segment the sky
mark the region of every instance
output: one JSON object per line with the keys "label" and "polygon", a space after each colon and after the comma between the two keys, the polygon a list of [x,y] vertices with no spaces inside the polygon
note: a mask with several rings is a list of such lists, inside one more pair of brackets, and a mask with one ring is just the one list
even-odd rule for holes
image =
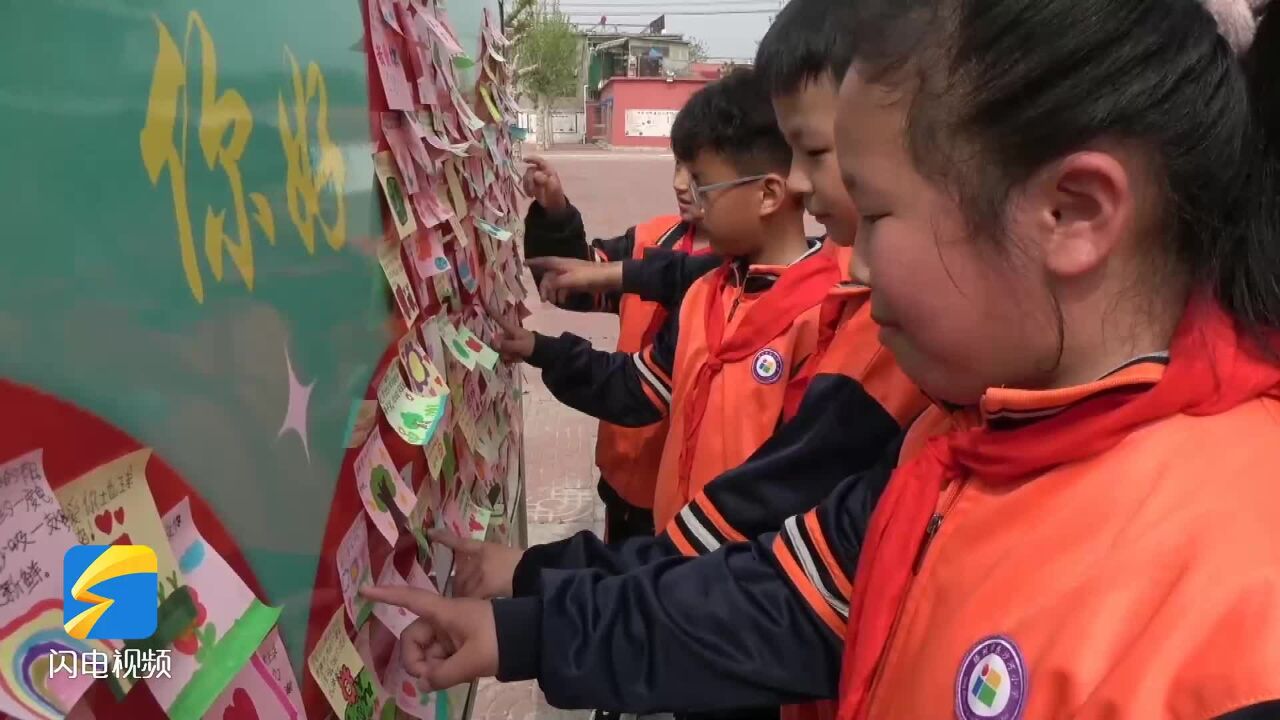
{"label": "sky", "polygon": [[[562,11],[568,13],[576,23],[590,24],[598,21],[601,15],[608,17],[609,23],[644,25],[660,15],[666,15],[666,32],[679,33],[702,40],[710,56],[746,59],[754,56],[758,41],[762,38],[778,8],[784,3],[779,0],[559,0]],[[694,15],[677,14],[689,12],[707,12],[716,14]],[[640,28],[619,28],[625,31]]]}

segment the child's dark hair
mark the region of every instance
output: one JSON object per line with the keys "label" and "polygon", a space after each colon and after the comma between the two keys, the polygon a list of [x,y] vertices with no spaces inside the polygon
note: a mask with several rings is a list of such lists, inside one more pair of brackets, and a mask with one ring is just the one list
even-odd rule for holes
{"label": "child's dark hair", "polygon": [[741,174],[787,173],[791,162],[791,151],[778,127],[772,104],[757,73],[749,69],[736,69],[721,79],[707,85],[692,96],[678,114],[671,129],[672,148],[677,161],[690,164],[700,151],[711,151],[724,156]]}
{"label": "child's dark hair", "polygon": [[1209,11],[1196,0],[858,0],[852,27],[856,69],[869,81],[900,87],[909,99],[908,144],[918,169],[943,181],[956,193],[977,236],[1000,238],[1007,195],[1043,165],[1101,139],[1120,139],[1143,152],[1161,204],[1149,233],[1181,281],[1212,288],[1228,312],[1254,328],[1280,328],[1280,184],[1277,180],[1278,108],[1273,86],[1280,63],[1279,6],[1273,6],[1258,31],[1250,54],[1243,63],[1228,44]]}
{"label": "child's dark hair", "polygon": [[771,96],[791,94],[800,90],[808,83],[829,74],[838,85],[850,66],[853,55],[851,24],[855,0],[791,0],[776,18],[759,45],[755,59],[755,66]]}

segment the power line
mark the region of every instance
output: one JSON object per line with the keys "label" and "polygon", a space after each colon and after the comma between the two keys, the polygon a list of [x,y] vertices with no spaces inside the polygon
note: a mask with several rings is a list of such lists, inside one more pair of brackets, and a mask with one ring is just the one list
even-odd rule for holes
{"label": "power line", "polygon": [[[633,7],[637,8],[672,7],[676,4],[670,0],[645,0],[638,2],[623,2],[611,3],[604,0],[597,2],[592,2],[585,0],[580,0],[576,2],[566,2],[558,4],[561,9],[587,8],[591,9],[598,8],[604,9]],[[695,0],[689,4],[708,6],[724,6],[757,5],[766,3],[771,0]]]}
{"label": "power line", "polygon": [[762,14],[775,14],[779,11],[776,7],[745,10],[720,10],[688,11],[684,10],[670,11],[617,12],[607,11],[566,11],[565,14],[573,16],[584,16],[604,15],[608,17],[652,17],[656,15],[677,16],[735,15]]}

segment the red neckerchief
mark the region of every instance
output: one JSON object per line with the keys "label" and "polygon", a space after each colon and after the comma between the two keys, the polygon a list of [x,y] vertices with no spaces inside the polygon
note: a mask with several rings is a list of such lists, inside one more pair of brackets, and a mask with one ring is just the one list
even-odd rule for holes
{"label": "red neckerchief", "polygon": [[861,720],[867,717],[871,684],[886,647],[889,634],[911,581],[912,569],[944,485],[968,476],[980,477],[983,483],[1010,485],[1027,480],[1058,466],[1091,457],[1110,449],[1138,427],[1177,414],[1204,416],[1219,414],[1249,400],[1274,392],[1280,384],[1280,365],[1263,357],[1217,302],[1202,294],[1191,299],[1171,343],[1169,367],[1156,385],[1142,392],[1103,394],[1033,424],[1014,429],[993,430],[984,426],[933,438],[913,460],[895,472],[872,517],[855,578],[840,684],[839,720]]}
{"label": "red neckerchief", "polygon": [[725,364],[740,361],[755,353],[777,337],[803,313],[823,301],[833,286],[839,282],[840,274],[835,262],[825,253],[815,253],[785,270],[775,284],[751,306],[731,337],[723,338],[728,320],[723,306],[724,294],[729,282],[731,263],[726,263],[716,270],[712,280],[711,296],[705,310],[704,324],[708,358],[698,370],[691,388],[691,399],[683,430],[684,438],[680,459],[678,483],[682,496],[686,496],[700,427],[708,403],[710,386]]}

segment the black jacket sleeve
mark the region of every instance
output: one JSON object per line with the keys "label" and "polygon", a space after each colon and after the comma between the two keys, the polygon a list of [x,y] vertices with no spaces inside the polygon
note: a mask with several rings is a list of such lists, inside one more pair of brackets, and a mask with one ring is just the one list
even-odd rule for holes
{"label": "black jacket sleeve", "polygon": [[[680,711],[695,712],[793,703],[836,696],[844,628],[839,617],[847,617],[848,593],[833,585],[848,586],[874,505],[886,483],[897,455],[873,471],[847,479],[823,504],[804,515],[788,519],[781,530],[695,558],[668,558],[624,575],[610,577],[598,570],[544,570],[536,596],[493,601],[502,681],[537,678],[550,704],[565,708],[594,708],[631,712]],[[837,563],[829,567],[815,549],[811,533],[819,533]],[[815,581],[830,593],[829,600],[813,591]],[[809,563],[797,563],[798,554]]]}
{"label": "black jacket sleeve", "polygon": [[[525,253],[527,258],[548,257],[562,257],[603,262],[621,261],[630,258],[634,250],[634,226],[618,237],[592,240],[588,243],[581,213],[571,203],[563,212],[551,213],[535,201],[530,206],[525,219]],[[602,294],[574,293],[560,308],[581,312],[617,312],[621,292],[600,293]],[[540,283],[542,272],[535,272],[535,282]]]}
{"label": "black jacket sleeve", "polygon": [[670,313],[651,346],[637,353],[611,352],[594,349],[588,340],[567,332],[555,338],[535,333],[534,351],[527,362],[543,370],[543,381],[555,397],[566,405],[597,418],[623,427],[642,427],[661,420],[668,413],[671,397],[671,378],[678,338],[678,313]]}
{"label": "black jacket sleeve", "polygon": [[646,537],[632,538],[620,544],[608,545],[591,531],[583,531],[557,542],[533,546],[526,550],[515,570],[513,581],[513,592],[516,597],[537,594],[540,585],[539,579],[543,570],[552,569],[570,570],[577,569],[596,569],[607,575],[622,574],[665,558],[680,554],[666,537]]}
{"label": "black jacket sleeve", "polygon": [[661,248],[647,248],[642,259],[623,259],[623,292],[636,294],[645,300],[657,302],[670,312],[674,312],[679,306],[689,287],[699,278],[723,264],[723,260],[717,255],[690,255],[683,252]]}

